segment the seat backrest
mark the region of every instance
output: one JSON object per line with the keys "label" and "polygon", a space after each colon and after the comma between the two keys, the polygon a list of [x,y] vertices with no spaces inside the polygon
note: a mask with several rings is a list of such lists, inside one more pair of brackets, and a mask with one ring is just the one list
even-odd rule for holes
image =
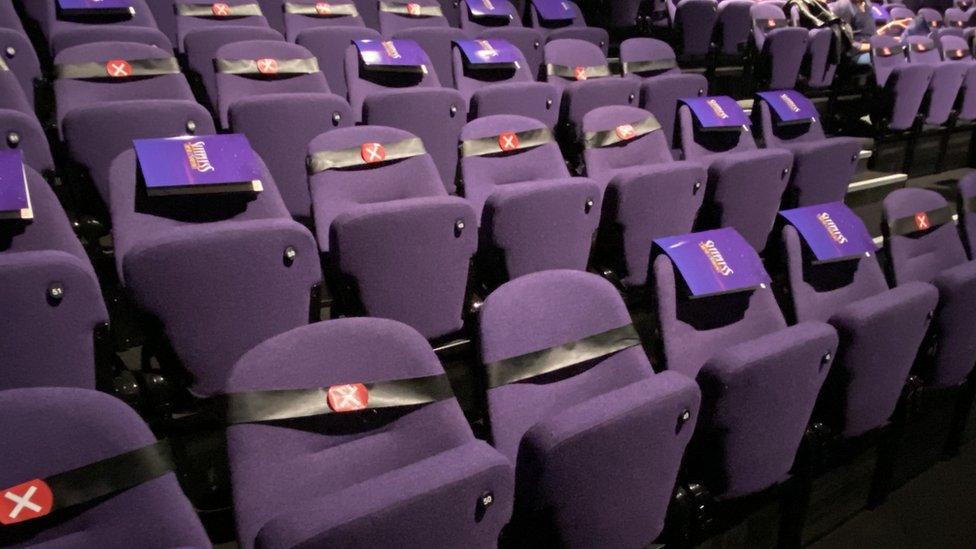
{"label": "seat backrest", "polygon": [[959,180],[958,187],[957,206],[956,210],[959,214],[960,233],[968,251],[971,259],[976,257],[976,198],[976,174],[971,172]]}
{"label": "seat backrest", "polygon": [[[721,153],[746,151],[757,149],[756,144],[748,125],[711,130],[704,129],[694,112],[684,100],[678,109],[678,139],[686,159],[697,159]],[[699,98],[715,111],[718,118],[744,116],[744,111],[732,100],[726,96]],[[733,112],[725,113],[726,109],[734,112],[737,108],[739,113]]]}
{"label": "seat backrest", "polygon": [[521,82],[530,82],[534,80],[524,56],[518,48],[504,40],[498,39],[481,40],[492,47],[511,48],[517,59],[516,66],[501,68],[490,67],[484,68],[477,65],[468,63],[465,54],[456,42],[452,47],[452,66],[455,86],[468,101],[478,90],[496,83]]}
{"label": "seat backrest", "polygon": [[957,7],[950,7],[945,10],[944,15],[944,26],[951,28],[962,28],[966,27],[969,19],[969,16],[961,9]]}
{"label": "seat backrest", "polygon": [[[445,196],[446,192],[430,155],[425,152],[411,156],[344,168],[330,169],[309,175],[309,188],[313,198],[316,225],[320,233],[327,233],[328,227],[337,216],[357,205],[377,204],[390,201],[431,196]],[[418,139],[413,134],[399,129],[379,126],[358,126],[330,131],[313,139],[308,148],[309,155],[327,151],[342,151],[351,150],[353,154],[369,156],[370,152],[362,148],[377,144],[385,149],[396,143]]]}
{"label": "seat backrest", "polygon": [[708,297],[690,297],[683,286],[676,268],[668,256],[662,253],[653,258],[653,279],[655,296],[657,300],[657,315],[662,337],[664,367],[695,378],[702,366],[720,350],[784,328],[786,324],[772,291],[768,286],[746,291]]}
{"label": "seat backrest", "polygon": [[346,51],[354,40],[382,40],[382,36],[376,30],[366,27],[325,27],[323,28],[309,29],[301,33],[296,40],[297,44],[304,47],[318,59],[320,68],[325,75],[331,90],[339,96],[348,97],[347,79],[344,67]]}
{"label": "seat backrest", "polygon": [[437,0],[419,0],[408,3],[401,0],[379,0],[379,31],[386,37],[391,37],[397,32],[411,28],[422,27],[446,27],[450,26]]}
{"label": "seat backrest", "polygon": [[[569,83],[591,78],[612,77],[609,68],[607,59],[599,47],[587,41],[576,39],[557,39],[546,43],[544,50],[544,61],[546,66],[547,80],[561,89],[567,87]],[[586,72],[585,76],[575,75],[569,75],[582,70]]]}
{"label": "seat backrest", "polygon": [[[32,479],[42,479],[153,444],[157,441],[149,428],[132,408],[109,395],[91,390],[68,388],[32,388],[0,392],[0,411],[5,419],[0,428],[0,435],[8,447],[0,458],[0,486],[11,487]],[[71,539],[106,547],[133,543],[151,545],[162,540],[184,547],[207,547],[210,542],[192,506],[181,491],[174,472],[170,472],[154,479],[96,502],[82,513],[65,513],[31,537],[23,540],[26,544],[62,544]],[[52,447],[52,441],[58,441],[58,448]]]}
{"label": "seat backrest", "polygon": [[907,64],[908,60],[904,52],[906,48],[897,38],[889,36],[874,36],[870,38],[872,65],[875,76],[876,83],[879,87],[883,87],[892,71],[897,67]]}
{"label": "seat backrest", "polygon": [[422,72],[416,72],[413,66],[404,71],[376,70],[368,67],[362,62],[360,52],[355,44],[349,45],[346,50],[344,63],[349,102],[354,114],[361,119],[363,103],[366,97],[374,93],[406,88],[440,88],[440,82],[429,57],[417,43],[411,40],[390,40],[381,42],[387,48],[392,48],[398,51],[404,49],[414,52],[417,61],[422,67]]}
{"label": "seat backrest", "polygon": [[283,41],[283,37],[275,30],[267,27],[229,26],[221,26],[202,32],[191,33],[184,41],[187,66],[190,72],[195,74],[203,88],[205,98],[216,111],[217,103],[216,77],[214,66],[217,51],[225,45],[240,41],[255,40],[278,40]]}
{"label": "seat backrest", "polygon": [[3,136],[6,147],[12,149],[20,149],[24,155],[24,163],[40,173],[47,178],[54,174],[55,166],[52,154],[43,128],[34,114],[27,114],[18,110],[0,109],[0,136]]}
{"label": "seat backrest", "polygon": [[669,44],[661,40],[650,38],[631,38],[621,42],[619,49],[619,59],[622,64],[625,76],[632,75],[643,77],[651,77],[659,74],[674,73],[679,73],[680,69],[677,65],[675,53]]}
{"label": "seat backrest", "polygon": [[510,26],[522,26],[521,18],[516,7],[508,0],[461,0],[459,8],[460,12],[460,28],[470,33],[476,34],[486,29]]}
{"label": "seat backrest", "polygon": [[587,175],[603,183],[608,182],[613,172],[625,168],[673,161],[665,134],[659,126],[654,130],[634,138],[627,137],[635,124],[656,124],[656,120],[651,113],[642,109],[626,106],[606,106],[595,109],[583,116],[583,128],[584,136],[588,136],[601,132],[612,132],[623,141],[611,146],[594,146],[586,148],[583,153]]}
{"label": "seat backrest", "polygon": [[180,52],[184,51],[185,39],[191,34],[198,31],[208,32],[214,29],[230,26],[245,26],[255,28],[270,28],[258,0],[226,0],[221,3],[212,4],[198,0],[172,0],[175,5],[177,37],[175,45]]}
{"label": "seat backrest", "polygon": [[939,41],[944,61],[956,62],[961,61],[966,62],[972,60],[972,56],[965,38],[954,36],[942,36]]}
{"label": "seat backrest", "polygon": [[752,36],[758,50],[761,51],[766,38],[773,30],[785,27],[787,23],[785,16],[781,8],[773,4],[766,2],[760,2],[752,5],[750,9]]}
{"label": "seat backrest", "polygon": [[342,26],[349,27],[364,27],[365,23],[355,4],[352,0],[345,0],[341,3],[328,4],[311,0],[286,0],[284,4],[283,23],[286,39],[291,42],[295,42],[303,30],[324,27]]}
{"label": "seat backrest", "polygon": [[402,39],[412,40],[418,43],[431,60],[433,70],[443,87],[455,87],[452,65],[452,58],[453,42],[457,40],[464,40],[469,37],[465,31],[452,27],[418,27],[399,31],[392,36],[393,40]]}
{"label": "seat backrest", "polygon": [[529,4],[526,8],[527,25],[535,28],[556,29],[574,26],[586,28],[587,24],[577,3],[567,0],[556,3],[543,0],[546,5],[538,5],[534,0],[530,0]]}
{"label": "seat backrest", "polygon": [[[751,116],[753,128],[758,128],[766,148],[780,147],[787,143],[820,141],[826,138],[818,113],[806,122],[782,121],[771,107],[766,94],[757,94],[754,101]],[[789,91],[777,92],[765,92],[780,96],[779,100],[796,105],[797,110],[804,109],[816,111],[809,99],[796,92]],[[802,105],[796,104],[802,101]]]}
{"label": "seat backrest", "polygon": [[[946,211],[948,203],[938,192],[920,188],[905,188],[893,191],[886,196],[883,202],[883,214],[882,231],[891,269],[893,282],[897,285],[910,281],[931,282],[938,274],[967,260],[964,249],[955,225]],[[899,231],[892,227],[900,221],[906,230]],[[907,234],[896,234],[903,231]]]}
{"label": "seat backrest", "polygon": [[715,34],[716,40],[720,53],[727,55],[733,55],[742,54],[750,35],[750,30],[752,25],[750,12],[753,2],[746,0],[725,0],[719,4],[716,15]]}
{"label": "seat backrest", "polygon": [[460,137],[462,142],[485,139],[494,140],[500,149],[527,145],[526,140],[515,137],[515,141],[505,141],[511,138],[510,134],[517,134],[521,132],[541,132],[543,142],[538,145],[481,155],[462,156],[460,161],[461,177],[464,194],[479,216],[486,200],[497,186],[506,184],[549,179],[568,178],[569,174],[558,145],[545,125],[536,119],[512,115],[493,115],[471,121],[462,128]]}
{"label": "seat backrest", "polygon": [[51,55],[55,55],[64,49],[74,46],[94,42],[129,42],[142,43],[168,50],[173,50],[172,42],[160,31],[155,28],[138,26],[110,26],[103,29],[83,28],[75,28],[62,31],[54,37],[50,46]]}
{"label": "seat backrest", "polygon": [[935,65],[942,62],[942,57],[940,49],[933,39],[926,36],[908,36],[904,42],[908,44],[908,48],[907,55],[910,63],[931,64]]}
{"label": "seat backrest", "polygon": [[717,16],[717,2],[713,0],[681,0],[677,3],[674,21],[674,26],[680,38],[679,52],[684,56],[692,56],[697,57],[705,55],[709,52],[715,23]]}

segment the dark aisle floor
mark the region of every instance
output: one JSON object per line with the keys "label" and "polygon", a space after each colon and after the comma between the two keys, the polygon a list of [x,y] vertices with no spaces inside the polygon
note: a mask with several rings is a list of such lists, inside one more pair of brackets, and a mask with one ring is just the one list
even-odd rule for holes
{"label": "dark aisle floor", "polygon": [[893,493],[885,504],[872,511],[864,511],[810,547],[814,549],[836,549],[843,548],[872,549],[876,548],[895,549],[909,548],[918,549],[976,549],[976,441],[969,443],[956,459],[938,464]]}

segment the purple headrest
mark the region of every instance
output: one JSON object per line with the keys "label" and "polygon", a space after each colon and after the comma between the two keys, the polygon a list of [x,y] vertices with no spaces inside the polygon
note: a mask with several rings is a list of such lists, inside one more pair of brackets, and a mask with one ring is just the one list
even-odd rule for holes
{"label": "purple headrest", "polygon": [[253,59],[266,58],[289,59],[305,59],[314,57],[306,48],[292,43],[274,40],[248,40],[230,43],[220,47],[216,53],[216,58],[227,59]]}
{"label": "purple headrest", "polygon": [[505,132],[519,132],[546,128],[545,124],[536,119],[514,115],[494,115],[472,120],[461,129],[461,140],[476,139],[495,136]]}
{"label": "purple headrest", "polygon": [[68,48],[60,52],[54,59],[54,64],[69,64],[89,62],[104,62],[115,59],[149,59],[173,57],[174,52],[146,44],[130,42],[93,42]]}
{"label": "purple headrest", "polygon": [[388,143],[417,137],[406,131],[390,127],[380,126],[371,126],[367,125],[337,129],[324,133],[313,139],[309,145],[309,152],[342,150],[360,146],[365,143]]}
{"label": "purple headrest", "polygon": [[545,58],[547,63],[562,65],[571,67],[578,66],[595,66],[607,64],[607,60],[600,48],[594,44],[583,40],[575,39],[559,39],[548,42],[545,46]]}

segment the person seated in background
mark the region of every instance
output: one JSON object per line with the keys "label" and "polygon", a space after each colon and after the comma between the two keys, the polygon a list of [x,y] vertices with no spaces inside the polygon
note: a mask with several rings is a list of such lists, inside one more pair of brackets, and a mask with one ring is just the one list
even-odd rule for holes
{"label": "person seated in background", "polygon": [[905,30],[910,22],[911,18],[896,19],[878,27],[872,14],[868,0],[839,0],[834,7],[834,12],[844,21],[849,24],[852,30],[852,42],[849,54],[855,64],[860,65],[867,65],[871,63],[869,38],[875,35],[891,34],[892,29]]}

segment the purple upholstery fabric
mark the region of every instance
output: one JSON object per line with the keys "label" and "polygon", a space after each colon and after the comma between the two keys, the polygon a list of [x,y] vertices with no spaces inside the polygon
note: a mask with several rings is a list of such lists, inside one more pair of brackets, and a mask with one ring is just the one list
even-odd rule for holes
{"label": "purple upholstery fabric", "polygon": [[172,43],[159,29],[149,27],[111,26],[106,28],[79,28],[67,29],[58,33],[51,41],[50,50],[53,55],[73,46],[96,42],[130,42],[141,43],[158,47],[167,50],[172,50]]}
{"label": "purple upholstery fabric", "polygon": [[[451,333],[462,328],[462,314],[469,264],[477,246],[475,212],[461,199],[447,196],[430,156],[421,155],[378,165],[327,170],[311,176],[309,182],[320,251],[329,253],[330,259],[346,279],[367,315],[390,318],[404,322],[431,338]],[[411,134],[394,128],[364,126],[336,130],[317,137],[309,146],[309,153],[357,148],[366,143],[388,143],[411,138]],[[458,221],[464,224],[464,230],[457,230]]]}
{"label": "purple upholstery fabric", "polygon": [[187,68],[196,75],[202,85],[205,100],[213,112],[217,112],[217,100],[216,77],[214,63],[218,50],[225,45],[247,40],[283,40],[280,34],[271,28],[263,27],[233,26],[222,26],[188,34],[184,40]]}
{"label": "purple upholstery fabric", "polygon": [[30,105],[34,106],[35,94],[35,81],[41,79],[41,69],[39,59],[26,35],[18,31],[0,28],[0,47],[5,53],[3,59],[19,82]]}
{"label": "purple upholstery fabric", "polygon": [[445,87],[456,87],[454,78],[452,54],[454,40],[465,40],[469,38],[467,32],[451,27],[418,27],[399,31],[393,35],[392,39],[407,39],[416,41],[430,58],[433,70],[436,74],[441,85]]}
{"label": "purple upholstery fabric", "polygon": [[[976,300],[976,262],[967,261],[956,227],[951,222],[935,228],[907,235],[890,235],[885,222],[882,227],[894,281],[899,286],[911,281],[931,282],[939,289],[940,301],[932,329],[936,342],[933,356],[924,357],[922,373],[928,383],[937,386],[952,386],[963,382],[976,362],[976,325],[973,321],[973,304]],[[918,212],[946,206],[946,200],[934,191],[916,188],[907,188],[891,192],[883,201],[883,216],[886,221],[911,216]]]}
{"label": "purple upholstery fabric", "polygon": [[0,28],[7,28],[21,33],[26,36],[26,32],[21,22],[13,2],[4,2],[0,8]]}
{"label": "purple upholstery fabric", "polygon": [[[897,131],[910,129],[914,124],[930,82],[933,77],[933,70],[931,66],[919,64],[908,64],[907,58],[898,54],[887,57],[880,57],[872,54],[872,63],[874,70],[876,83],[880,93],[878,100],[872,101],[873,117],[879,118],[880,125]],[[897,47],[900,43],[892,36],[875,36],[869,41],[873,49],[888,47]]]}
{"label": "purple upholstery fabric", "polygon": [[[572,128],[577,128],[581,125],[583,116],[594,108],[607,105],[635,105],[638,92],[638,84],[635,80],[621,78],[612,75],[607,77],[581,81],[571,80],[557,76],[549,76],[548,80],[562,93],[561,110],[561,118]],[[549,41],[545,46],[545,63],[569,67],[606,65],[607,61],[601,50],[590,43],[575,39],[562,39]]]}
{"label": "purple upholstery fabric", "polygon": [[382,40],[382,36],[374,29],[363,27],[328,27],[304,30],[296,40],[297,44],[306,48],[318,59],[320,68],[325,75],[331,90],[341,97],[348,97],[348,91],[344,66],[344,61],[347,49],[354,40],[368,39],[373,40]]}
{"label": "purple upholstery fabric", "polygon": [[[474,438],[455,399],[450,399],[402,411],[387,413],[320,416],[261,424],[238,424],[228,428],[228,447],[238,532],[242,547],[282,548],[299,546],[336,547],[361,545],[380,546],[395,541],[409,546],[492,547],[511,513],[514,481],[512,466],[495,450]],[[228,392],[325,387],[353,382],[377,382],[443,374],[442,366],[424,338],[403,324],[383,319],[347,318],[301,327],[267,341],[246,354],[233,369],[224,390]],[[477,500],[487,492],[495,499],[482,518],[473,512]]]}
{"label": "purple upholstery fabric", "polygon": [[[176,20],[177,37],[175,45],[181,53],[185,51],[185,40],[192,33],[197,30],[208,32],[224,27],[236,27],[269,28],[268,22],[263,16],[215,17],[198,17],[177,15]],[[231,6],[257,3],[257,0],[226,0],[222,2]],[[187,4],[206,3],[199,0],[173,0],[174,4]],[[252,36],[248,39],[257,39],[257,36]]]}
{"label": "purple upholstery fabric", "polygon": [[[365,27],[365,25],[362,14],[356,17],[343,15],[344,16],[332,16],[324,17],[299,14],[283,13],[283,22],[286,39],[290,42],[296,42],[300,34],[307,29],[313,29],[325,27],[333,27],[337,26],[346,27]],[[293,3],[315,5],[315,0],[302,0]]]}
{"label": "purple upholstery fabric", "polygon": [[[967,70],[961,86],[955,107],[958,114],[958,118],[965,121],[970,121],[976,119],[976,61],[971,56],[968,43],[965,39],[954,36],[945,36],[940,39],[940,44],[944,60],[948,63],[954,63],[966,65]],[[952,59],[949,52],[960,51],[965,52],[965,56],[956,60]]]}
{"label": "purple upholstery fabric", "polygon": [[[698,390],[688,378],[672,373],[654,374],[642,349],[638,346],[558,372],[488,390],[488,408],[493,444],[517,467],[516,521],[524,521],[533,529],[551,528],[560,545],[574,547],[598,546],[633,547],[645,545],[660,533],[683,450],[694,430],[699,402]],[[630,323],[627,308],[611,284],[595,275],[571,271],[549,271],[529,275],[507,283],[487,297],[480,314],[479,330],[482,360],[489,363],[585,338]],[[687,409],[690,420],[676,428],[676,420]],[[544,326],[545,330],[526,330],[525,326]]]}
{"label": "purple upholstery fabric", "polygon": [[752,17],[749,10],[756,4],[750,0],[725,0],[718,4],[715,20],[714,34],[716,38],[716,48],[722,54],[730,56],[738,56],[744,54],[752,26]]}
{"label": "purple upholstery fabric", "polygon": [[109,171],[113,160],[121,153],[131,148],[133,139],[177,136],[189,133],[188,126],[194,126],[196,134],[202,135],[215,133],[213,122],[206,109],[194,102],[182,100],[129,100],[103,104],[97,103],[72,109],[65,117],[62,128],[71,158],[85,168],[104,202],[108,205],[110,188]]}
{"label": "purple upholstery fabric", "polygon": [[809,30],[807,48],[807,85],[812,88],[821,89],[831,87],[837,67],[832,61],[831,49],[833,34],[830,29],[821,28]]}
{"label": "purple upholstery fabric", "polygon": [[[465,196],[480,216],[482,250],[489,270],[500,274],[499,279],[514,278],[536,271],[550,269],[586,269],[594,233],[598,225],[602,194],[599,186],[587,178],[570,178],[557,144],[551,142],[536,147],[503,153],[461,158],[461,175]],[[508,115],[496,115],[475,120],[467,124],[461,132],[461,140],[496,137],[505,132],[519,132],[545,128],[541,122],[524,117]]]}
{"label": "purple upholstery fabric", "polygon": [[[59,202],[46,181],[28,166],[26,173],[34,219],[29,222],[9,220],[0,221],[0,283],[4,289],[0,294],[0,306],[11,314],[0,316],[0,330],[9,335],[0,339],[0,352],[4,356],[0,389],[33,386],[71,386],[95,389],[94,329],[109,320],[94,271]],[[65,292],[59,301],[50,300],[49,289],[59,283]]]}
{"label": "purple upholstery fabric", "polygon": [[[932,40],[923,36],[912,36],[905,39],[909,46],[908,56],[910,63],[928,65],[933,67],[933,76],[929,83],[927,94],[922,106],[926,124],[937,125],[945,124],[949,119],[968,69],[964,64],[943,62],[941,52],[937,44]],[[918,51],[924,47],[926,51]]]}
{"label": "purple upholstery fabric", "polygon": [[788,185],[782,200],[784,209],[833,202],[843,201],[857,166],[858,156],[862,146],[861,139],[850,137],[825,137],[819,118],[808,124],[798,124],[782,125],[778,123],[767,102],[757,96],[752,109],[753,126],[759,128],[766,148],[783,148],[793,153],[793,164]]}
{"label": "purple upholstery fabric", "polygon": [[[172,99],[194,101],[194,96],[183,74],[165,74],[156,76],[135,78],[82,80],[78,79],[56,79],[53,84],[56,103],[57,121],[61,125],[66,114],[75,108],[100,103],[108,103],[126,100],[135,100]],[[116,59],[148,59],[169,58],[173,56],[173,52],[148,45],[135,43],[122,43],[96,42],[68,48],[57,55],[54,60],[55,65],[94,62],[104,63]]]}
{"label": "purple upholstery fabric", "polygon": [[717,20],[717,2],[713,0],[681,0],[677,3],[674,21],[674,27],[679,37],[679,54],[685,58],[698,58],[703,57],[709,53],[715,24]]}
{"label": "purple upholstery fabric", "polygon": [[[778,28],[768,31],[763,30],[758,24],[752,24],[752,35],[759,56],[756,67],[756,76],[767,89],[786,89],[795,87],[802,63],[807,49],[808,33],[806,29],[795,27]],[[783,12],[778,6],[768,3],[760,3],[752,5],[751,14],[752,19],[775,19],[783,17]]]}
{"label": "purple upholstery fabric", "polygon": [[[0,485],[11,486],[33,479],[46,477],[118,455],[157,442],[149,428],[129,406],[107,394],[77,388],[31,388],[0,392],[0,411],[5,419],[0,428],[0,436],[8,446],[0,458]],[[181,491],[175,473],[168,473],[153,480],[67,514],[66,518],[43,530],[18,547],[36,546],[67,547],[96,546],[115,549],[136,544],[147,549],[170,547],[210,547],[210,542],[191,505]]]}
{"label": "purple upholstery fabric", "polygon": [[[667,71],[652,73],[632,73],[624,76],[630,78],[642,78],[640,93],[640,107],[652,113],[662,126],[669,147],[674,148],[678,146],[675,139],[676,116],[679,98],[708,95],[708,81],[704,75],[683,73],[677,66]],[[620,44],[620,61],[628,63],[661,60],[670,60],[675,58],[674,52],[665,42],[648,38],[636,38],[626,40]]]}
{"label": "purple upholstery fabric", "polygon": [[968,27],[969,17],[965,11],[957,7],[949,7],[951,8],[946,8],[943,14],[943,22],[946,27]]}
{"label": "purple upholstery fabric", "polygon": [[[83,18],[67,18],[61,17],[57,9],[48,10],[46,24],[40,26],[50,46],[52,54],[56,54],[69,45],[90,42],[114,41],[118,38],[110,36],[114,27],[129,27],[144,32],[144,37],[152,34],[168,43],[163,34],[157,29],[154,17],[145,0],[130,0],[130,4],[134,9],[135,13],[130,17],[115,18],[108,20],[98,17],[94,22]],[[61,42],[60,38],[63,33],[70,33],[75,36],[65,42]],[[89,34],[89,39],[82,38],[83,34]]]}
{"label": "purple upholstery fabric", "polygon": [[284,18],[285,16],[283,6],[285,0],[253,0],[260,6],[262,13],[267,21],[269,26],[284,35],[285,29]]}
{"label": "purple upholstery fabric", "polygon": [[457,88],[469,104],[469,119],[501,114],[525,116],[539,120],[550,128],[554,128],[558,120],[561,97],[552,83],[536,82],[523,56],[517,61],[518,65],[515,69],[482,69],[466,67],[464,55],[459,48],[454,47],[452,54],[454,80]]}
{"label": "purple upholstery fabric", "polygon": [[437,88],[441,86],[439,77],[433,69],[433,64],[425,53],[424,65],[427,70],[423,74],[411,73],[397,73],[386,71],[370,70],[361,65],[358,49],[354,44],[348,44],[345,49],[344,66],[349,102],[358,121],[363,118],[363,104],[367,96],[379,92],[409,88]]}
{"label": "purple upholstery fabric", "polygon": [[[54,161],[42,126],[34,115],[15,110],[5,109],[0,109],[0,136],[4,136],[4,146],[11,149],[18,148],[23,152],[25,164],[45,176],[53,174],[55,169]],[[12,139],[15,135],[17,140]]]}
{"label": "purple upholstery fabric", "polygon": [[786,226],[782,234],[792,309],[796,322],[829,321],[840,334],[837,356],[819,400],[817,415],[843,437],[853,437],[886,424],[894,411],[938,300],[938,292],[932,285],[918,282],[909,283],[890,290],[875,256],[845,261],[817,264],[812,262],[810,253],[794,227]]}
{"label": "purple upholstery fabric", "polygon": [[[112,215],[116,262],[121,278],[136,304],[159,320],[182,365],[194,376],[193,391],[206,396],[222,387],[231,365],[247,350],[267,338],[308,322],[311,287],[322,279],[313,236],[303,227],[291,220],[269,173],[261,178],[264,190],[255,196],[199,195],[148,198],[138,184],[135,152],[131,150],[121,154],[110,167],[110,210]],[[296,253],[294,261],[284,260],[284,254],[290,246]]]}
{"label": "purple upholstery fabric", "polygon": [[609,40],[607,31],[600,28],[588,26],[579,7],[573,2],[566,0],[563,4],[567,5],[575,12],[571,21],[548,21],[540,18],[534,6],[530,1],[526,9],[526,13],[528,17],[528,24],[542,33],[546,41],[551,41],[565,39],[574,39],[589,42],[599,47],[605,56],[608,54]]}
{"label": "purple upholstery fabric", "polygon": [[155,20],[157,28],[164,34],[171,43],[176,43],[176,16],[173,7],[173,3],[168,0],[149,0],[147,2]]}
{"label": "purple upholstery fabric", "polygon": [[958,181],[958,197],[956,210],[959,215],[959,231],[968,253],[970,259],[976,258],[976,213],[969,211],[968,204],[976,194],[976,173],[971,172]]}
{"label": "purple upholstery fabric", "polygon": [[478,32],[476,38],[488,39],[497,38],[506,40],[518,47],[526,58],[527,66],[533,79],[538,79],[543,72],[544,52],[543,48],[544,40],[544,34],[538,29],[523,27],[509,27],[488,28]]}
{"label": "purple upholstery fabric", "polygon": [[[444,16],[423,16],[415,17],[402,14],[380,11],[378,15],[378,20],[379,24],[378,29],[385,37],[390,37],[400,31],[412,28],[423,27],[448,27],[450,26],[447,20]],[[411,2],[422,6],[429,6],[440,7],[438,0],[411,0]],[[390,0],[391,3],[399,3],[394,0]],[[407,2],[398,2],[404,4],[405,6]]]}
{"label": "purple upholstery fabric", "polygon": [[830,326],[817,322],[806,322],[786,329],[782,315],[769,288],[705,298],[689,299],[676,284],[674,266],[666,255],[660,254],[653,261],[657,316],[660,327],[666,368],[696,378],[702,389],[702,416],[688,455],[693,472],[702,478],[711,492],[721,499],[734,498],[762,490],[784,479],[792,465],[798,447],[812,413],[817,396],[830,366],[822,361],[825,354],[835,355],[838,337]]}
{"label": "purple upholstery fabric", "polygon": [[[647,280],[653,239],[691,232],[705,193],[706,171],[701,165],[691,162],[673,162],[663,131],[658,130],[629,141],[603,148],[595,148],[584,151],[586,174],[605,188],[601,224],[596,243],[596,256],[603,266],[610,267],[627,287],[643,285]],[[647,118],[649,113],[640,109],[620,106],[596,108],[584,117],[583,132],[605,131]]]}
{"label": "purple upholstery fabric", "polygon": [[[518,9],[514,2],[511,2],[514,13],[508,18],[491,16],[487,17],[477,17],[472,14],[469,8],[469,2],[465,0],[460,0],[459,7],[459,27],[472,36],[477,35],[486,30],[497,28],[512,27],[522,27],[522,23],[518,13]],[[480,4],[483,0],[470,0],[473,2]]]}
{"label": "purple upholstery fabric", "polygon": [[[262,95],[295,93],[312,94],[330,94],[330,89],[322,72],[315,72],[307,74],[279,75],[270,77],[217,73],[216,82],[219,118],[224,128],[229,128],[228,111],[237,101]],[[256,59],[314,59],[313,55],[303,47],[291,43],[272,40],[249,40],[231,43],[220,47],[216,52],[215,58],[225,60]]]}

